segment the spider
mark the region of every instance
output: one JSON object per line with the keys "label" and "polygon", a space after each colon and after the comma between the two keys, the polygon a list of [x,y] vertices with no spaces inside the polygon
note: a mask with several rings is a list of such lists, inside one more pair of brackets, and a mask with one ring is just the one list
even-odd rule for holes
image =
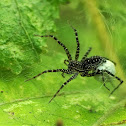
{"label": "spider", "polygon": [[117,87],[114,88],[110,94],[110,95],[114,93],[117,88],[119,88],[119,86],[124,82],[119,77],[115,76],[115,63],[107,58],[99,56],[94,56],[87,58],[88,54],[91,52],[92,48],[90,47],[86,53],[84,55],[81,60],[82,61],[78,61],[80,49],[80,44],[79,42],[77,30],[73,27],[71,26],[74,32],[76,39],[77,47],[74,61],[67,47],[56,38],[55,36],[51,35],[45,35],[41,36],[37,35],[34,36],[45,37],[50,37],[54,39],[57,43],[63,47],[65,51],[68,58],[67,60],[64,60],[64,64],[68,66],[68,69],[60,69],[46,70],[31,78],[25,81],[25,82],[33,79],[45,73],[52,72],[62,72],[62,76],[64,77],[64,73],[68,74],[72,74],[72,75],[67,81],[63,83],[59,89],[54,95],[49,102],[49,103],[55,98],[62,88],[66,85],[71,81],[76,78],[79,74],[83,77],[87,77],[98,76],[96,75],[101,76],[103,83],[106,89],[110,91],[110,89],[106,86],[105,82],[105,78],[104,74],[106,73],[106,74],[115,78],[120,82]]}

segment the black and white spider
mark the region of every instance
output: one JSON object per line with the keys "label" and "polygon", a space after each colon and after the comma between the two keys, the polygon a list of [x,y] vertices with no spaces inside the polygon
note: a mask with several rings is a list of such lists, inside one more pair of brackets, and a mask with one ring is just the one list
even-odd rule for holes
{"label": "black and white spider", "polygon": [[79,43],[77,30],[71,26],[74,31],[76,39],[77,47],[75,56],[75,60],[73,60],[71,55],[69,51],[64,44],[59,41],[55,36],[51,35],[47,35],[41,36],[37,35],[35,36],[44,37],[50,37],[57,41],[64,49],[68,58],[68,60],[64,60],[65,65],[69,66],[68,67],[68,69],[61,69],[47,70],[42,72],[30,79],[26,80],[27,81],[31,80],[45,73],[52,72],[62,72],[62,76],[64,77],[64,73],[68,74],[72,74],[72,76],[64,83],[62,85],[58,91],[55,94],[49,102],[50,103],[56,96],[64,86],[72,80],[76,78],[78,75],[79,74],[83,77],[89,77],[96,76],[98,75],[102,77],[103,84],[107,90],[108,88],[109,92],[111,90],[106,86],[105,82],[105,78],[104,74],[106,73],[106,74],[111,76],[115,78],[120,81],[119,85],[113,89],[110,95],[114,93],[114,92],[123,82],[119,77],[115,76],[115,63],[112,61],[104,57],[98,56],[93,56],[89,58],[87,58],[88,55],[92,49],[91,46],[88,50],[84,55],[81,60],[82,61],[78,61],[80,48],[80,43]]}

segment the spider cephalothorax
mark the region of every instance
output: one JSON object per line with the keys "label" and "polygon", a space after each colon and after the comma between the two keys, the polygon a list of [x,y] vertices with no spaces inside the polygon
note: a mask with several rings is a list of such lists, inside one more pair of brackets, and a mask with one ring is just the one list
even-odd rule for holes
{"label": "spider cephalothorax", "polygon": [[[64,77],[64,73],[68,74],[72,74],[72,75],[65,83],[64,82],[60,88],[52,98],[49,102],[51,102],[53,99],[59,92],[64,86],[72,80],[76,78],[78,75],[79,73],[82,77],[87,76],[85,77],[97,76],[97,75],[101,76],[103,83],[103,84],[106,88],[106,89],[110,90],[105,84],[105,78],[104,74],[110,75],[111,76],[115,78],[120,81],[119,85],[113,89],[113,90],[110,94],[110,95],[114,93],[114,92],[123,82],[119,77],[115,76],[115,63],[104,57],[98,56],[94,56],[87,58],[87,57],[90,52],[92,48],[90,47],[86,53],[84,55],[81,60],[82,61],[78,61],[79,56],[80,46],[78,38],[77,30],[76,29],[72,27],[72,28],[74,31],[76,38],[77,48],[75,56],[75,59],[73,60],[71,55],[65,45],[59,41],[56,37],[52,35],[48,35],[40,36],[38,37],[50,37],[57,41],[64,49],[68,58],[68,60],[64,60],[65,65],[69,66],[68,67],[68,69],[61,69],[47,70],[42,72],[30,79],[26,80],[27,81],[28,81],[37,77],[45,73],[52,72],[62,72],[62,76]],[[38,36],[37,34],[36,36]]]}

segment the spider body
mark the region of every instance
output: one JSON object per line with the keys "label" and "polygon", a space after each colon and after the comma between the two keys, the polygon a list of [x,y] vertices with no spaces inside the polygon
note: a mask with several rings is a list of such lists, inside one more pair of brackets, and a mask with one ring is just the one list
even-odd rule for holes
{"label": "spider body", "polygon": [[70,75],[72,71],[72,73],[76,73],[77,72],[81,74],[82,76],[82,74],[86,76],[89,72],[93,71],[93,72],[97,70],[99,66],[106,62],[106,59],[102,57],[98,56],[93,56],[89,58],[87,58],[81,61],[77,61],[73,60],[69,61],[68,68],[68,69],[70,72],[71,70]]}
{"label": "spider body", "polygon": [[89,72],[92,71],[96,71],[98,67],[99,66],[105,62],[106,62],[106,59],[102,57],[98,56],[93,56],[89,58],[87,58],[83,61],[82,62],[82,67],[85,71]]}
{"label": "spider body", "polygon": [[115,67],[114,63],[107,59],[107,58],[99,56],[92,56],[92,57],[84,59],[85,60],[79,61],[69,61],[68,68],[69,73],[68,74],[80,73],[80,74],[82,77],[87,76],[89,76],[89,73],[95,73],[100,74],[101,71],[107,70],[113,74],[115,74]]}
{"label": "spider body", "polygon": [[117,87],[114,88],[110,94],[110,95],[114,93],[114,92],[123,82],[119,77],[115,76],[115,63],[112,61],[104,57],[98,56],[93,56],[89,58],[87,58],[88,55],[92,49],[91,46],[88,50],[84,55],[81,60],[82,61],[78,61],[80,48],[80,45],[78,37],[77,30],[71,26],[74,31],[76,39],[77,47],[74,61],[69,51],[65,45],[58,40],[55,36],[51,35],[47,35],[41,36],[37,35],[35,36],[44,37],[49,37],[53,38],[56,42],[64,48],[64,52],[65,51],[68,58],[68,60],[64,60],[65,65],[69,66],[68,67],[68,69],[62,69],[46,70],[31,78],[25,81],[27,81],[31,80],[45,73],[52,72],[61,72],[63,77],[65,77],[64,74],[72,74],[72,75],[67,81],[63,83],[59,89],[52,98],[49,102],[49,103],[53,100],[63,87],[69,83],[71,81],[77,77],[79,73],[82,77],[86,77],[99,76],[102,78],[103,84],[104,85],[106,89],[110,91],[111,90],[107,87],[106,86],[105,82],[105,78],[104,74],[108,74],[107,75],[115,78],[120,82]]}

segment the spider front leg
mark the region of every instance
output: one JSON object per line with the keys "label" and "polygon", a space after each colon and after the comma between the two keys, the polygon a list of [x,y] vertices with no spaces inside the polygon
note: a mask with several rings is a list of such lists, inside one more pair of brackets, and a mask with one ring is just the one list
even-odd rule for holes
{"label": "spider front leg", "polygon": [[81,61],[84,61],[92,49],[91,47],[90,47],[83,57]]}
{"label": "spider front leg", "polygon": [[69,82],[77,77],[78,73],[76,73],[63,84],[62,85],[60,88],[55,94],[49,102],[50,103],[56,96],[65,85],[67,85],[68,82],[69,84]]}
{"label": "spider front leg", "polygon": [[69,60],[72,60],[71,54],[70,53],[66,46],[58,40],[55,36],[51,35],[46,35],[38,36],[40,35],[36,35],[34,36],[43,37],[50,37],[54,39],[56,42],[57,40],[57,43],[63,47]]}
{"label": "spider front leg", "polygon": [[37,75],[25,81],[25,82],[36,78],[37,77],[45,73],[52,72],[61,72],[66,73],[68,71],[64,69],[56,69],[54,70],[48,70],[44,71],[41,73],[40,73]]}
{"label": "spider front leg", "polygon": [[80,45],[79,41],[78,36],[77,30],[72,26],[71,26],[74,31],[76,39],[77,47],[75,57],[76,62],[77,61],[79,57]]}
{"label": "spider front leg", "polygon": [[78,36],[77,30],[68,22],[70,26],[71,26],[74,31],[76,39],[77,47],[75,57],[76,62],[77,61],[79,57],[80,45],[79,41]]}
{"label": "spider front leg", "polygon": [[120,81],[120,82],[117,87],[116,86],[112,92],[111,92],[109,96],[113,94],[115,91],[115,90],[119,88],[119,86],[123,83],[123,79],[122,81],[121,79],[110,72],[106,70],[103,71],[105,72],[112,76],[118,80]]}

